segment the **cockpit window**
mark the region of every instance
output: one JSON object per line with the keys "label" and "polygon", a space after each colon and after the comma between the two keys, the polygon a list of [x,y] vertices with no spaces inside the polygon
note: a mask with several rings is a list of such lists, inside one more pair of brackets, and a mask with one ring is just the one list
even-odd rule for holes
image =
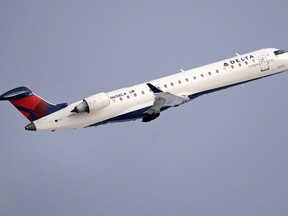
{"label": "cockpit window", "polygon": [[277,50],[275,51],[274,52],[274,53],[276,56],[287,52],[288,51],[282,50]]}

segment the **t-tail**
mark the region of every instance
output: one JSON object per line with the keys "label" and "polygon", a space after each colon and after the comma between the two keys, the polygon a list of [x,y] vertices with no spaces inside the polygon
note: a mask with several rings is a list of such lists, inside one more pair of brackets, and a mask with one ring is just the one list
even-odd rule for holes
{"label": "t-tail", "polygon": [[67,103],[57,104],[55,105],[48,102],[32,92],[31,90],[26,87],[22,86],[23,87],[18,87],[6,92],[0,96],[0,101],[4,101],[8,100],[32,123],[28,124],[25,128],[27,130],[37,130],[32,122],[43,117],[59,110],[67,106],[68,105]]}

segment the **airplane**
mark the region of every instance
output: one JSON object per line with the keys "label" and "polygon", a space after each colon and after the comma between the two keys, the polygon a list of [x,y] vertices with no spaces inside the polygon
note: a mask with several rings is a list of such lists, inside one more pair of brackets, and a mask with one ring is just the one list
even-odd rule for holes
{"label": "airplane", "polygon": [[236,53],[236,56],[231,58],[186,71],[182,70],[175,74],[133,86],[119,89],[114,91],[98,93],[71,104],[64,103],[58,104],[51,104],[37,95],[28,88],[23,86],[15,88],[5,93],[0,96],[0,101],[9,101],[31,122],[24,128],[29,131],[54,131],[64,129],[71,129],[91,127],[109,123],[120,122],[142,119],[142,122],[149,122],[159,117],[161,112],[172,107],[176,107],[203,95],[269,76],[284,72],[288,70],[288,52],[284,50],[272,48],[267,48],[240,55]]}

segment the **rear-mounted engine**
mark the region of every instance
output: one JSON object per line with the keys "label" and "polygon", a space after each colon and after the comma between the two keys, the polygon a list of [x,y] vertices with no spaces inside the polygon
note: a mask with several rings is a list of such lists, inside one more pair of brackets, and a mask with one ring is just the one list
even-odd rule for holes
{"label": "rear-mounted engine", "polygon": [[98,111],[105,108],[105,107],[109,106],[110,102],[110,100],[107,94],[105,93],[100,93],[93,95],[84,99],[81,103],[74,107],[74,109],[70,112],[81,113],[85,112],[88,113]]}

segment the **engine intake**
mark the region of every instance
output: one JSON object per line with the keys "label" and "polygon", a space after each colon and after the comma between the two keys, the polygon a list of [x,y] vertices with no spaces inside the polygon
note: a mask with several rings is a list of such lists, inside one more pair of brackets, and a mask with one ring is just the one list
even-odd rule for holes
{"label": "engine intake", "polygon": [[84,112],[88,113],[98,111],[105,108],[110,105],[110,100],[107,94],[105,93],[99,93],[94,95],[93,95],[84,99],[81,103],[74,107],[74,109],[70,112],[80,113],[84,113]]}

